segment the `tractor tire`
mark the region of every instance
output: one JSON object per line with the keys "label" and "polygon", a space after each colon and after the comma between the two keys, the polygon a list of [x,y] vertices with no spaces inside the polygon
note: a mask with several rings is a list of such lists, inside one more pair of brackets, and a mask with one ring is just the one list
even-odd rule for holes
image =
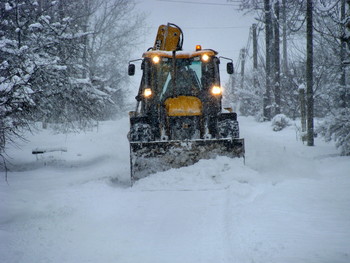
{"label": "tractor tire", "polygon": [[219,138],[239,138],[239,125],[237,120],[227,119],[226,119],[218,122],[218,132]]}

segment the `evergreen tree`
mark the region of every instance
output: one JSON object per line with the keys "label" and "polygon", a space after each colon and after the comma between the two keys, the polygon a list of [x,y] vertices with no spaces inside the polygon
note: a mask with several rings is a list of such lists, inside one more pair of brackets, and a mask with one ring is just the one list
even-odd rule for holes
{"label": "evergreen tree", "polygon": [[28,130],[35,121],[58,123],[66,130],[83,128],[91,122],[112,117],[123,107],[123,96],[127,91],[125,83],[125,66],[128,55],[137,37],[137,26],[141,22],[139,17],[130,15],[133,10],[134,2],[126,0],[59,0],[55,1],[43,0],[6,0],[0,2],[0,155],[4,152],[6,144],[18,137],[23,137],[21,131]]}

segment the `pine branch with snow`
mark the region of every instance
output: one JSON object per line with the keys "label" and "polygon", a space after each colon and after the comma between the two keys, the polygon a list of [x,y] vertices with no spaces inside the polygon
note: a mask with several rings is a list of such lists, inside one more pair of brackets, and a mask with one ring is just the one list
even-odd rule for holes
{"label": "pine branch with snow", "polygon": [[341,108],[334,111],[333,114],[329,115],[325,120],[320,126],[318,130],[319,130],[320,134],[324,136],[325,140],[328,141],[335,140],[336,147],[340,149],[342,155],[350,155],[350,108]]}

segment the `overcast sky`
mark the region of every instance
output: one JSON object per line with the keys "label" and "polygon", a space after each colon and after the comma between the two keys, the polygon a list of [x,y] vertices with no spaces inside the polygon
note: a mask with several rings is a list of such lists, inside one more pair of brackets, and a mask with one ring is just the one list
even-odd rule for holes
{"label": "overcast sky", "polygon": [[237,11],[237,4],[227,2],[226,0],[137,0],[137,9],[146,13],[147,17],[144,30],[143,47],[141,44],[140,56],[148,48],[154,45],[157,30],[159,25],[168,23],[168,22],[176,24],[183,30],[184,36],[184,44],[183,49],[186,51],[194,50],[196,44],[201,44],[203,48],[209,48],[217,50],[219,54],[226,57],[230,57],[236,61],[239,54],[240,49],[246,46],[250,28],[254,20],[252,16],[245,15],[241,12]]}

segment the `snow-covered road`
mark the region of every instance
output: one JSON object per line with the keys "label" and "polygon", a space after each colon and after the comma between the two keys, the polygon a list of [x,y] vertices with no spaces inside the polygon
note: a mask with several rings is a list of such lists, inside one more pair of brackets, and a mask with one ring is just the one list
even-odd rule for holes
{"label": "snow-covered road", "polygon": [[[42,131],[20,149],[12,148],[8,151],[13,157],[12,171],[8,174],[9,186],[4,180],[0,180],[0,262],[131,262],[241,262],[245,263],[274,262],[326,262],[350,262],[350,157],[338,157],[336,148],[317,139],[315,147],[307,147],[297,140],[294,125],[278,133],[272,131],[269,123],[258,123],[249,118],[240,118],[241,134],[246,140],[246,164],[240,159],[221,157],[214,160],[203,160],[192,166],[159,173],[138,181],[133,187],[129,187],[129,151],[126,136],[128,125],[127,119],[102,123],[97,131],[65,136]],[[68,152],[47,153],[37,159],[30,152],[37,147],[66,147]]]}

